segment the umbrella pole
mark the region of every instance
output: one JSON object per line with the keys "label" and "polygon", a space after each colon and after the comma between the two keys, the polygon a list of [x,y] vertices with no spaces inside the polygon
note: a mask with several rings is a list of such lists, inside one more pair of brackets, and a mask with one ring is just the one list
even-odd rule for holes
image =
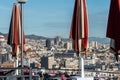
{"label": "umbrella pole", "polygon": [[[23,5],[22,4],[24,3],[20,3],[21,9],[21,67],[23,68],[24,67],[23,62],[24,64],[23,60],[24,62],[23,58],[24,54],[23,53],[23,26],[24,28],[23,23]],[[22,68],[21,73],[21,75],[24,75],[24,70]],[[24,80],[24,78],[21,79]]]}
{"label": "umbrella pole", "polygon": [[84,55],[82,54],[81,53],[79,61],[80,59],[81,62],[81,76],[83,79],[84,75]]}
{"label": "umbrella pole", "polygon": [[[16,68],[18,67],[18,58],[16,58]],[[18,74],[18,69],[16,69],[16,73],[17,76]]]}
{"label": "umbrella pole", "polygon": [[22,11],[23,13],[22,8],[22,3],[20,3],[21,7],[21,65],[23,68],[23,14]]}
{"label": "umbrella pole", "polygon": [[[17,46],[17,50],[16,57],[16,68],[18,67],[18,58],[19,50],[19,46]],[[18,69],[16,69],[16,73],[17,76],[18,74]]]}

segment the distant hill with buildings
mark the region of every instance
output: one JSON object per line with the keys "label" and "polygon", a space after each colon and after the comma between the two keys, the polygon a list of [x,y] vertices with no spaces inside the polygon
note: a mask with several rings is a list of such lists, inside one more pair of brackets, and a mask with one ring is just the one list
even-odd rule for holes
{"label": "distant hill with buildings", "polygon": [[33,35],[26,35],[26,38],[38,40],[43,39],[47,39],[47,37],[40,36],[32,34]]}
{"label": "distant hill with buildings", "polygon": [[95,37],[89,37],[89,42],[94,41],[96,41],[102,43],[109,43],[110,41],[110,39],[109,38],[105,38]]}
{"label": "distant hill with buildings", "polygon": [[0,35],[2,35],[6,37],[7,37],[7,34],[1,33],[0,31]]}
{"label": "distant hill with buildings", "polygon": [[[94,41],[96,41],[102,43],[109,43],[111,41],[107,38],[103,38],[97,37],[89,37],[89,42]],[[26,35],[26,38],[38,40],[43,39],[48,39],[48,37],[40,36],[32,34],[33,35]],[[0,35],[2,35],[6,37],[7,37],[7,34],[1,33],[0,31]],[[69,41],[71,39],[64,38],[63,40]],[[52,37],[51,39],[53,39]]]}

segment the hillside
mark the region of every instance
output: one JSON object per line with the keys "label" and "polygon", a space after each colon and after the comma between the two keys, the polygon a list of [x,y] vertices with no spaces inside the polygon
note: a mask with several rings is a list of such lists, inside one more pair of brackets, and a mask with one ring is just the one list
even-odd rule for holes
{"label": "hillside", "polygon": [[[102,43],[109,43],[111,41],[107,38],[103,38],[95,37],[89,37],[89,42],[94,41],[96,41]],[[26,35],[26,38],[31,39],[39,40],[42,39],[48,39],[48,37],[45,37],[32,34],[33,35]],[[0,35],[2,35],[6,37],[7,37],[7,34],[1,33],[0,31]],[[65,40],[69,41],[71,39],[64,38],[66,39],[62,39],[64,40],[67,41]],[[55,38],[50,38],[53,39]]]}

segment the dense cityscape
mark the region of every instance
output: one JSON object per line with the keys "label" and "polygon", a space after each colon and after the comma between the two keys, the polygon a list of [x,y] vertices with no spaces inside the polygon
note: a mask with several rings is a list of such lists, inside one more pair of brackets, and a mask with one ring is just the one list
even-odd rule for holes
{"label": "dense cityscape", "polygon": [[[49,70],[49,69],[54,70],[61,70],[61,72],[66,72],[70,75],[79,73],[79,68],[80,64],[78,60],[79,60],[75,52],[73,51],[72,46],[72,41],[70,40],[65,40],[61,37],[59,36],[57,36],[53,39],[49,39],[51,38],[38,40],[31,39],[27,39],[27,43],[25,44],[26,48],[26,52],[24,54],[24,65],[29,67],[36,68],[44,69],[46,71],[42,71],[45,72]],[[100,43],[96,41],[90,41],[88,47],[87,54],[84,61],[85,65],[84,64],[85,70],[85,76],[91,76],[107,78],[110,77],[110,78],[115,77],[119,78],[119,72],[118,72],[120,68],[119,65],[114,56],[109,50],[109,43]],[[15,59],[13,55],[11,47],[7,44],[7,38],[1,35],[0,36],[0,67],[14,68],[15,66]],[[20,66],[21,57],[19,52],[18,58],[19,60],[19,64]]]}
{"label": "dense cityscape", "polygon": [[[0,80],[120,80],[120,40],[120,1],[118,0],[105,0],[103,3],[102,0],[97,0],[96,2],[93,0],[60,0],[56,1],[56,0],[51,1],[49,0],[47,1],[43,0],[38,2],[30,0],[28,5],[26,3],[25,10],[24,14],[24,8],[23,4],[24,4],[29,0],[13,0],[9,2],[4,0],[0,5],[1,12],[0,15],[1,15],[0,30],[8,34],[0,33]],[[98,37],[105,37],[104,40],[99,38]],[[42,35],[48,37],[37,36],[35,35]],[[62,38],[67,37],[68,33],[70,38]],[[91,36],[97,36],[92,38],[90,40]],[[53,38],[47,38],[51,36]],[[29,36],[28,34],[33,34]],[[23,34],[25,33],[28,35]]]}

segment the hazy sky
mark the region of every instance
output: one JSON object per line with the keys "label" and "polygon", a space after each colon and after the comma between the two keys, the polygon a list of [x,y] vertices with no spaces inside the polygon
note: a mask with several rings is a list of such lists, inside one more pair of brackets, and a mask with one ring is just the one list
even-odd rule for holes
{"label": "hazy sky", "polygon": [[[26,35],[29,34],[35,34],[41,36],[50,37],[54,37],[57,35],[61,36],[62,37],[68,38],[69,37],[70,27],[71,24],[73,11],[74,3],[75,0],[28,0],[26,4],[24,4],[24,30]],[[92,37],[105,37],[106,33],[107,23],[109,8],[110,4],[110,0],[86,0],[87,2],[88,13],[89,23],[89,36]],[[0,32],[4,33],[8,33],[8,32],[10,21],[13,6],[14,5],[12,4],[17,2],[17,0],[1,0],[0,3]]]}

